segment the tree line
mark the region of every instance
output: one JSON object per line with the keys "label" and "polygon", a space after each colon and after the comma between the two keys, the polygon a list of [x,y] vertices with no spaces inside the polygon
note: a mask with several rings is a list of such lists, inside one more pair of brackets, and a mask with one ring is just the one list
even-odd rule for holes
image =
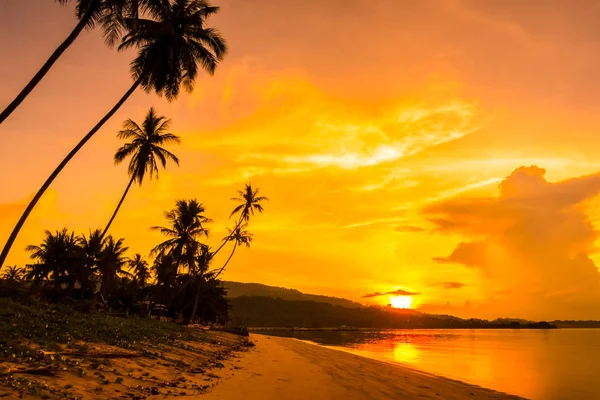
{"label": "tree line", "polygon": [[[158,311],[172,317],[183,319],[188,322],[193,322],[201,305],[202,322],[224,322],[227,316],[228,303],[225,299],[226,290],[220,284],[219,277],[226,268],[239,246],[250,246],[252,235],[247,229],[252,216],[263,211],[262,203],[268,199],[259,195],[259,190],[247,184],[234,199],[237,203],[230,216],[234,218],[233,226],[215,250],[201,240],[209,237],[209,224],[213,221],[206,216],[203,204],[194,199],[177,201],[174,208],[165,212],[166,225],[150,227],[166,236],[165,240],[151,249],[150,254],[154,259],[152,267],[139,252],[131,257],[126,256],[128,248],[123,238],[115,238],[98,229],[79,235],[65,228],[54,232],[46,231],[44,239],[39,245],[31,245],[26,248],[34,262],[23,268],[13,266],[6,268],[1,277],[8,286],[17,284],[54,301],[86,301],[90,308],[99,306],[122,311],[136,310],[148,313],[152,307],[158,305]],[[227,260],[221,265],[214,267],[212,263],[215,256],[229,243],[233,244]]]}

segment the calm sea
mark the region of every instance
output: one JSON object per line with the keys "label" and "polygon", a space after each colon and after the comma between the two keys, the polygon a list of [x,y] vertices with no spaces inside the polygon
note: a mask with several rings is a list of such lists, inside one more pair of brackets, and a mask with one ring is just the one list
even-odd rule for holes
{"label": "calm sea", "polygon": [[432,373],[536,400],[600,400],[600,329],[560,329],[556,330],[410,330],[322,332],[318,331],[269,331],[264,334],[292,337],[313,342],[378,360],[403,364]]}

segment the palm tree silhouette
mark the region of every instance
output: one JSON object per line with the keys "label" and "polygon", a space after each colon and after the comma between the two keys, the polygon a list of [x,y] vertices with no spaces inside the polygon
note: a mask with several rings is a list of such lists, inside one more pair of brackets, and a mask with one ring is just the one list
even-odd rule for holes
{"label": "palm tree silhouette", "polygon": [[209,232],[205,225],[213,221],[203,215],[205,211],[204,206],[196,200],[194,199],[188,201],[184,200],[178,200],[174,209],[165,213],[165,218],[169,221],[170,227],[153,226],[151,230],[160,232],[169,238],[152,249],[151,254],[168,254],[172,256],[178,270],[180,266],[187,267],[188,271],[194,271],[196,267],[195,258],[199,251],[202,245],[199,240],[202,236],[208,237]]}
{"label": "palm tree silhouette", "polygon": [[[122,32],[124,18],[137,19],[140,5],[145,10],[152,11],[151,1],[139,0],[77,0],[76,13],[79,22],[67,37],[52,54],[45,63],[24,88],[16,97],[0,114],[0,124],[21,104],[30,93],[49,71],[53,65],[70,46],[85,28],[92,28],[98,25],[102,26],[107,45],[113,46]],[[61,4],[69,3],[69,0],[55,0]]]}
{"label": "palm tree silhouette", "polygon": [[124,239],[115,240],[110,234],[106,239],[106,243],[105,245],[98,263],[98,269],[101,279],[101,293],[104,295],[109,295],[113,289],[118,276],[120,275],[129,274],[122,268],[127,264],[128,260],[124,254],[129,248],[123,245]]}
{"label": "palm tree silhouette", "polygon": [[17,282],[22,280],[24,276],[24,270],[21,268],[16,267],[18,266],[9,266],[6,270],[2,276],[2,279],[9,281]]}
{"label": "palm tree silhouette", "polygon": [[147,91],[154,90],[157,94],[165,96],[169,101],[176,98],[182,85],[188,91],[192,90],[198,73],[199,65],[212,76],[218,63],[226,53],[226,44],[216,29],[205,27],[207,18],[218,12],[219,8],[210,6],[203,0],[148,0],[153,5],[151,15],[155,19],[124,18],[123,23],[128,32],[123,38],[119,49],[123,50],[135,46],[139,48],[138,55],[131,63],[131,71],[135,81],[131,87],[117,103],[72,150],[52,173],[30,202],[9,237],[0,255],[0,268],[2,267],[13,243],[27,218],[41,197],[53,181],[72,158],[113,115],[140,85]]}
{"label": "palm tree silhouette", "polygon": [[78,240],[73,231],[70,234],[65,227],[64,229],[53,233],[46,230],[44,240],[39,246],[35,245],[30,245],[26,247],[26,251],[30,252],[30,258],[38,262],[31,266],[32,270],[30,273],[34,276],[44,279],[50,277],[53,279],[55,287],[60,287],[64,283],[74,284],[76,278],[74,266],[80,259],[80,249],[78,245]]}
{"label": "palm tree silhouette", "polygon": [[158,176],[158,166],[160,163],[164,169],[169,158],[179,166],[179,158],[160,146],[171,143],[180,143],[179,137],[171,133],[165,132],[169,129],[170,121],[156,114],[154,109],[150,108],[141,127],[131,119],[126,120],[117,137],[121,139],[131,139],[131,142],[125,144],[118,150],[114,157],[115,165],[119,164],[126,158],[131,156],[128,171],[131,178],[115,210],[103,232],[102,237],[107,233],[133,183],[136,182],[141,186],[147,173],[151,179]]}
{"label": "palm tree silhouette", "polygon": [[241,214],[233,230],[229,230],[230,234],[213,254],[213,256],[217,254],[233,236],[239,229],[242,223],[248,224],[251,216],[255,216],[255,212],[263,213],[264,209],[261,203],[270,200],[264,196],[259,196],[259,188],[253,189],[251,184],[245,184],[244,190],[238,190],[239,197],[230,198],[234,201],[240,202],[240,204],[236,206],[230,215],[230,218],[237,214]]}
{"label": "palm tree silhouette", "polygon": [[128,264],[134,278],[134,282],[136,286],[145,287],[150,277],[150,272],[148,266],[148,262],[144,260],[140,254],[136,253],[133,258],[129,259]]}
{"label": "palm tree silhouette", "polygon": [[232,258],[236,250],[237,246],[245,245],[246,247],[250,247],[250,243],[252,242],[253,238],[253,234],[245,229],[247,227],[247,223],[239,226],[234,230],[228,229],[229,235],[222,239],[225,241],[233,241],[234,245],[232,251],[230,255],[223,266],[218,270],[212,278],[216,280],[225,269],[229,262]]}
{"label": "palm tree silhouette", "polygon": [[107,238],[104,238],[99,229],[92,231],[90,231],[89,236],[82,235],[78,239],[77,243],[81,249],[83,261],[77,278],[82,287],[82,296],[85,290],[92,288],[94,275],[98,270],[100,261],[107,243]]}

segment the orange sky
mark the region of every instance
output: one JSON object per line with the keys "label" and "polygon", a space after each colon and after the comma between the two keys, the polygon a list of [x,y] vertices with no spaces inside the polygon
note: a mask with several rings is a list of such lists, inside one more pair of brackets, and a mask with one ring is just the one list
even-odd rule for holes
{"label": "orange sky", "polygon": [[[600,183],[600,129],[598,68],[600,5],[595,1],[580,1],[576,7],[562,0],[501,1],[455,0],[411,1],[407,0],[245,1],[222,0],[222,12],[213,22],[228,40],[230,52],[214,77],[202,77],[195,92],[171,103],[139,91],[66,168],[29,219],[7,262],[21,265],[29,260],[23,247],[41,240],[44,229],[70,228],[84,232],[104,225],[127,183],[126,166],[113,167],[112,157],[120,142],[114,137],[124,119],[141,120],[151,105],[173,121],[172,130],[183,138],[183,145],[172,150],[181,158],[181,167],[162,172],[159,180],[133,188],[113,226],[112,234],[125,237],[132,250],[145,254],[162,238],[147,227],[163,223],[162,212],[180,198],[199,198],[214,221],[212,244],[222,238],[234,191],[249,181],[270,197],[266,214],[252,222],[255,242],[230,264],[224,279],[258,282],[360,300],[363,294],[401,289],[414,292],[413,306],[430,311],[482,317],[513,316],[532,318],[600,318],[597,237]],[[4,242],[27,201],[59,161],[130,86],[128,63],[133,53],[118,53],[105,47],[99,31],[85,32],[20,108],[0,128],[0,242]],[[7,104],[75,25],[71,9],[46,0],[0,0],[0,104]],[[387,303],[390,296],[369,298],[371,302]]]}

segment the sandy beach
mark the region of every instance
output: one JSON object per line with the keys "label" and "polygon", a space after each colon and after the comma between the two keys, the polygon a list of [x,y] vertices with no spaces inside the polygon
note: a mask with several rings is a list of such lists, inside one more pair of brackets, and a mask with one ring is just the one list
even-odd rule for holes
{"label": "sandy beach", "polygon": [[410,368],[386,363],[292,339],[253,334],[250,339],[257,345],[253,349],[229,361],[227,367],[220,374],[220,379],[211,392],[201,397],[208,399],[259,399],[263,400],[280,399],[292,400],[297,399],[401,399],[405,400],[438,399],[450,400],[479,399],[486,400],[523,399],[519,397],[501,393],[460,382],[420,372]]}

